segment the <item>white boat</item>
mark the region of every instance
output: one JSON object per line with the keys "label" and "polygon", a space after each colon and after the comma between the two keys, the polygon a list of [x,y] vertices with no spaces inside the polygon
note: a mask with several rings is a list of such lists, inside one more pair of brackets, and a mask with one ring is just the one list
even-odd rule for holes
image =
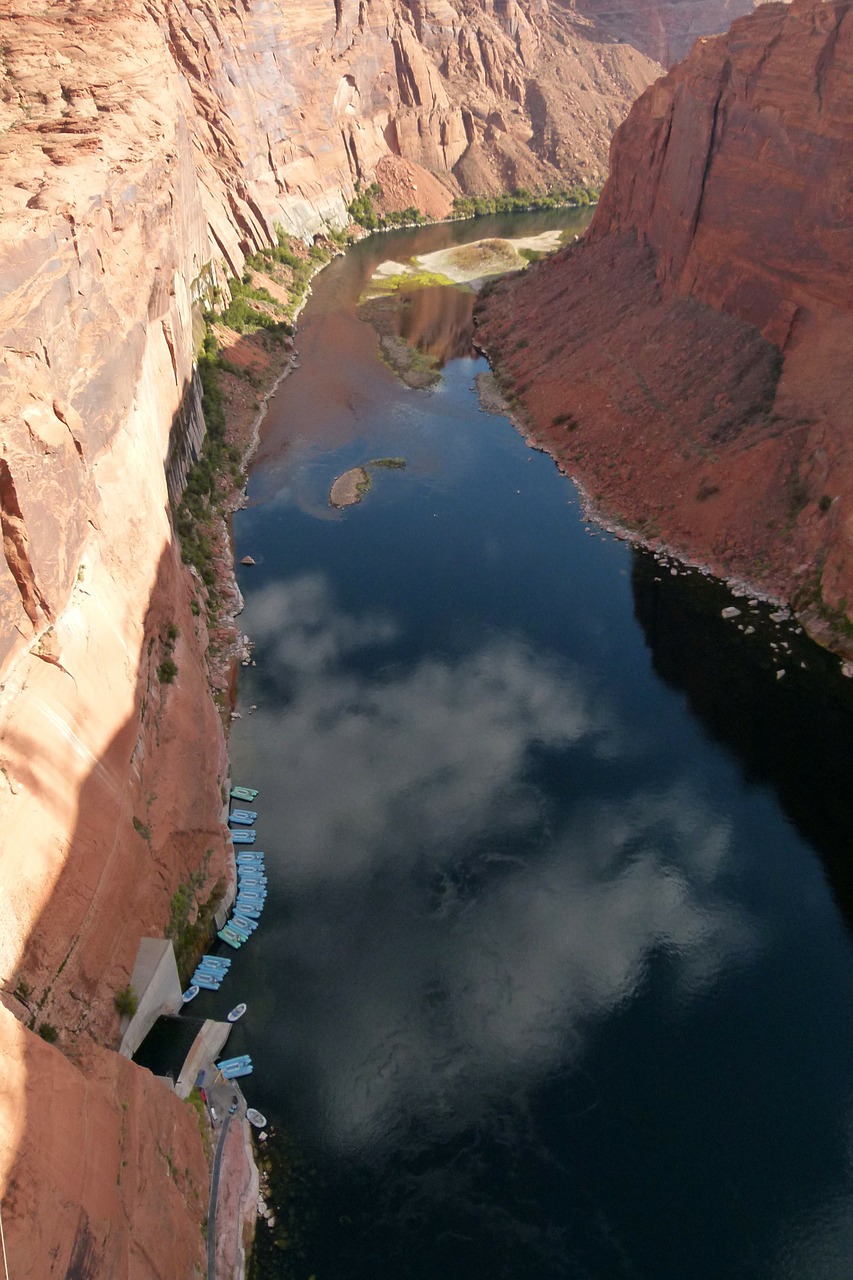
{"label": "white boat", "polygon": [[228,1021],[233,1023],[240,1019],[246,1011],[247,1007],[247,1003],[240,1003],[228,1013],[227,1018]]}
{"label": "white boat", "polygon": [[193,1000],[200,992],[200,987],[195,984],[189,986],[187,990],[182,995],[182,1003],[186,1004]]}
{"label": "white boat", "polygon": [[259,1129],[265,1128],[267,1122],[266,1117],[254,1108],[249,1108],[246,1113],[246,1117],[253,1126]]}

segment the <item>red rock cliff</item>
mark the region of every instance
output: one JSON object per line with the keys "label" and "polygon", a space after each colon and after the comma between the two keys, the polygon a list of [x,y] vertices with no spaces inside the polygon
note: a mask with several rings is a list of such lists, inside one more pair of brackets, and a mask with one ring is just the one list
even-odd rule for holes
{"label": "red rock cliff", "polygon": [[[827,621],[841,626],[835,641],[850,647],[844,635],[853,600],[853,469],[849,449],[853,330],[853,17],[849,0],[797,0],[791,6],[769,5],[734,23],[728,35],[699,42],[691,57],[644,93],[613,140],[611,174],[586,242],[488,301],[482,338],[519,384],[538,438],[610,509],[632,520],[648,538],[662,537],[690,556],[754,579],[797,600],[818,632]],[[515,328],[525,331],[530,346],[513,349]]]}

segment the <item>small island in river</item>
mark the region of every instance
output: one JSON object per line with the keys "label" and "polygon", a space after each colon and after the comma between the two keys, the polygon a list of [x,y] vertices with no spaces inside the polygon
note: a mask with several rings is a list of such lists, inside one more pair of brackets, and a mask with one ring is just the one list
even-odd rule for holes
{"label": "small island in river", "polygon": [[531,263],[556,251],[564,241],[565,231],[554,229],[536,235],[509,239],[488,238],[415,256],[406,262],[388,260],[380,264],[372,275],[364,296],[365,300],[395,293],[399,289],[410,289],[441,285],[462,285],[476,292],[487,280],[510,272],[524,269]]}
{"label": "small island in river", "polygon": [[343,473],[334,480],[329,493],[329,503],[337,509],[357,504],[372,487],[372,476],[367,467],[391,470],[405,470],[406,462],[401,458],[377,458],[366,464],[353,467]]}

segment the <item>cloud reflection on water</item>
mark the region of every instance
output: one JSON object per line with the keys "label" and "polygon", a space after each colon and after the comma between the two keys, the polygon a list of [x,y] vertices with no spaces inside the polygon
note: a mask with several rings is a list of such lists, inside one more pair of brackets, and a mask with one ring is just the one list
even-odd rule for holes
{"label": "cloud reflection on water", "polygon": [[310,575],[254,593],[244,617],[268,678],[286,691],[282,705],[257,711],[253,735],[281,751],[276,804],[288,830],[287,884],[300,892],[300,908],[280,936],[283,953],[305,978],[305,1023],[298,1012],[288,1029],[324,1087],[324,1139],[342,1147],[382,1145],[397,1123],[418,1115],[439,1126],[469,1123],[495,1090],[542,1078],[568,1060],[578,1061],[592,1024],[635,996],[653,953],[670,954],[674,995],[694,993],[712,983],[725,964],[755,948],[754,926],[725,898],[720,882],[729,856],[730,832],[685,782],[627,795],[611,787],[566,805],[537,785],[533,758],[542,750],[558,755],[565,774],[590,757],[617,768],[622,735],[612,713],[579,671],[560,665],[511,636],[489,640],[463,657],[426,657],[370,675],[359,669],[368,649],[384,650],[400,639],[394,620],[339,609],[322,575]]}

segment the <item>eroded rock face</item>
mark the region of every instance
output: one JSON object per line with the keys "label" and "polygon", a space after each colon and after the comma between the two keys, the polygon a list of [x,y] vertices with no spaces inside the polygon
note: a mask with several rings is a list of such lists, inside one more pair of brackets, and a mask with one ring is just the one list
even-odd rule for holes
{"label": "eroded rock face", "polygon": [[[797,0],[790,6],[768,5],[734,24],[728,35],[700,42],[689,59],[644,93],[613,141],[610,178],[585,243],[489,301],[482,338],[520,385],[538,438],[610,510],[715,568],[745,575],[793,598],[819,633],[830,613],[848,614],[853,596],[853,466],[848,447],[853,364],[845,355],[853,343],[853,16],[850,3]],[[529,348],[513,351],[515,328],[529,338]]]}
{"label": "eroded rock face", "polygon": [[[698,38],[724,32],[734,19],[751,10],[754,3],[743,3],[739,0],[635,0],[579,0],[578,9],[611,35],[630,44],[666,67],[684,58]],[[764,0],[754,0],[755,6]]]}
{"label": "eroded rock face", "polygon": [[42,1280],[51,1275],[89,1280],[109,1276],[156,1280],[205,1275],[204,1239],[199,1225],[207,1211],[208,1171],[196,1113],[147,1072],[115,1054],[90,1044],[83,1067],[71,1062],[0,1006],[0,1155],[8,1170],[3,1182],[3,1216],[9,1273],[25,1280]]}

